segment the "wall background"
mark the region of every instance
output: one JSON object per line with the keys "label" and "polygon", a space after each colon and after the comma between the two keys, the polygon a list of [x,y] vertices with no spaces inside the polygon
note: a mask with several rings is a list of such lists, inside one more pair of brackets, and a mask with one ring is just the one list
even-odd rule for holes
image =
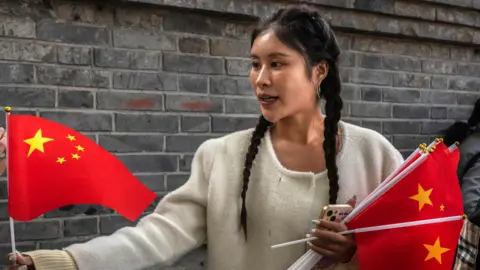
{"label": "wall background", "polygon": [[[15,112],[38,115],[60,122],[89,135],[105,148],[115,153],[148,187],[162,195],[177,188],[187,180],[192,155],[200,143],[209,138],[255,125],[259,110],[248,83],[249,30],[258,18],[269,14],[284,3],[297,1],[223,0],[136,0],[126,1],[0,0],[0,106],[11,105]],[[395,0],[306,0],[302,2],[318,6],[334,27],[344,51],[341,62],[345,104],[344,120],[380,131],[406,155],[420,143],[429,142],[439,131],[456,119],[465,120],[469,115],[473,103],[480,95],[480,0],[425,0],[421,1]],[[131,223],[102,207],[100,216],[76,216],[77,210],[66,213],[54,211],[35,221],[15,224],[18,247],[21,251],[39,248],[60,248],[71,243],[84,241],[99,235],[109,234]],[[6,181],[0,181],[0,254],[10,252]],[[171,269],[205,269],[204,253],[206,248],[194,252]],[[0,116],[0,126],[4,126],[4,119]]]}

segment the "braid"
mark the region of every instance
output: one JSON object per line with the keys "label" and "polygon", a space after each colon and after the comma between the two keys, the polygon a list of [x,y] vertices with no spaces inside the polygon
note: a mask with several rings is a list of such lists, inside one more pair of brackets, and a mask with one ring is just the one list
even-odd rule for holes
{"label": "braid", "polygon": [[338,131],[338,123],[341,117],[341,111],[343,107],[343,102],[340,96],[341,86],[338,70],[336,63],[330,63],[329,68],[330,69],[328,75],[322,83],[322,94],[325,98],[326,103],[325,106],[326,116],[324,124],[324,141],[323,146],[325,154],[325,160],[328,173],[329,184],[330,188],[329,193],[329,204],[336,204],[339,188],[338,177],[338,169],[336,163],[336,155],[337,141],[336,139]]}
{"label": "braid", "polygon": [[258,152],[258,148],[268,128],[272,123],[265,119],[262,114],[259,119],[259,121],[253,132],[246,156],[245,161],[243,173],[243,185],[241,195],[242,200],[241,217],[241,227],[243,228],[246,239],[247,237],[247,223],[246,200],[246,194],[248,187],[250,175],[250,171],[252,167],[255,158]]}

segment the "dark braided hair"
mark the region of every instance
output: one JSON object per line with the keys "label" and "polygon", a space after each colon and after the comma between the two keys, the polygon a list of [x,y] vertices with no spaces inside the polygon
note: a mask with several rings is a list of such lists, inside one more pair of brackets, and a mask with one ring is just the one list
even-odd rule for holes
{"label": "dark braided hair", "polygon": [[[270,18],[253,31],[251,39],[251,46],[260,34],[268,30],[273,30],[279,40],[287,46],[299,52],[305,59],[308,74],[312,77],[312,68],[324,61],[328,64],[329,69],[327,77],[320,83],[319,96],[325,100],[325,107],[326,117],[324,123],[324,140],[323,147],[325,154],[325,159],[329,182],[329,202],[332,204],[336,203],[339,189],[338,178],[338,169],[336,165],[336,156],[338,124],[343,106],[343,102],[340,96],[341,84],[337,62],[340,54],[340,48],[332,30],[316,9],[305,6],[292,6],[278,11]],[[243,173],[243,187],[241,195],[242,200],[241,219],[241,226],[244,231],[245,237],[247,237],[247,214],[245,200],[249,182],[250,172],[255,157],[258,152],[258,148],[264,135],[272,123],[261,116],[252,136],[246,157]]]}

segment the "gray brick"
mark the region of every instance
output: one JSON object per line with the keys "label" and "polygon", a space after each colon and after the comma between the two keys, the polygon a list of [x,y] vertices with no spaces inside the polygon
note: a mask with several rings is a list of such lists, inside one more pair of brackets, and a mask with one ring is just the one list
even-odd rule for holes
{"label": "gray brick", "polygon": [[362,120],[364,121],[361,121],[360,125],[363,127],[374,130],[378,132],[382,132],[382,122],[380,121]]}
{"label": "gray brick", "polygon": [[339,55],[338,65],[341,67],[354,67],[356,64],[356,54],[349,52],[344,52]]}
{"label": "gray brick", "polygon": [[188,181],[189,177],[189,175],[187,174],[175,174],[173,175],[168,175],[167,178],[167,187],[168,191],[173,191],[182,186]]}
{"label": "gray brick", "polygon": [[362,54],[360,55],[358,55],[358,65],[361,67],[372,69],[379,69],[383,68],[382,59],[382,57],[378,55],[373,55],[367,54],[369,55]]}
{"label": "gray brick", "polygon": [[0,221],[7,221],[9,220],[8,203],[9,202],[2,202],[4,203],[0,203]]}
{"label": "gray brick", "polygon": [[38,40],[39,39],[50,41],[70,43],[74,44],[97,45],[109,45],[109,37],[107,29],[99,27],[94,27],[81,25],[67,24],[51,22],[46,21],[38,25],[36,31]]}
{"label": "gray brick", "polygon": [[112,131],[112,118],[111,114],[105,113],[94,113],[72,112],[40,112],[40,117],[43,117],[67,126],[75,130],[80,131]]}
{"label": "gray brick", "polygon": [[55,90],[53,89],[36,88],[16,87],[0,87],[0,104],[5,105],[11,106],[28,107],[55,107]]}
{"label": "gray brick", "polygon": [[172,13],[165,17],[163,23],[163,27],[165,31],[170,31],[191,33],[198,34],[214,35],[219,36],[223,34],[225,24],[216,20],[206,17],[199,16],[191,14],[187,16],[174,13]]}
{"label": "gray brick", "polygon": [[[37,248],[35,243],[33,242],[16,242],[16,244],[15,245],[17,250],[36,250]],[[10,244],[1,244],[0,247],[0,252],[3,254],[8,254],[12,252],[12,248]],[[1,265],[4,266],[6,265]]]}
{"label": "gray brick", "polygon": [[362,99],[362,100],[369,101],[381,101],[382,99],[382,88],[370,87],[361,87]]}
{"label": "gray brick", "polygon": [[181,95],[174,95],[168,94],[165,98],[166,111],[171,111],[200,112],[223,112],[223,99],[214,97],[203,96]]}
{"label": "gray brick", "polygon": [[400,2],[396,1],[394,5],[394,13],[397,15],[403,16],[410,17],[422,18],[430,20],[435,20],[436,18],[436,9],[428,5],[414,3],[406,2]]}
{"label": "gray brick", "polygon": [[436,89],[447,89],[448,87],[448,78],[444,77],[435,77],[435,76],[431,78],[431,88]]}
{"label": "gray brick", "polygon": [[165,50],[167,51],[176,50],[176,40],[173,35],[163,34],[152,32],[141,31],[130,29],[116,29],[113,33],[113,38],[114,46],[120,48],[146,49],[153,50]]}
{"label": "gray brick", "polygon": [[[31,18],[25,17],[20,17],[6,16],[2,15],[0,18],[0,36],[12,37],[27,38],[36,38],[35,31],[35,22]],[[12,14],[12,11],[6,11],[11,14]]]}
{"label": "gray brick", "polygon": [[180,52],[189,53],[204,54],[209,52],[209,49],[208,40],[205,39],[200,37],[190,36],[182,36],[184,37],[179,37],[179,50]]}
{"label": "gray brick", "polygon": [[160,152],[164,150],[164,136],[160,135],[99,135],[99,145],[104,148],[108,151],[117,153],[140,152]]}
{"label": "gray brick", "polygon": [[251,85],[249,79],[245,78],[241,78],[219,77],[210,77],[210,92],[213,94],[239,95],[253,95],[253,90]]}
{"label": "gray brick", "polygon": [[[11,114],[28,115],[36,116],[36,111],[35,111],[32,109],[19,109],[13,108]],[[0,117],[0,127],[5,127],[5,117]],[[2,100],[1,102],[0,100],[0,106],[9,106],[9,104],[3,104]]]}
{"label": "gray brick", "polygon": [[421,95],[420,91],[416,90],[402,89],[383,89],[383,101],[385,102],[402,103],[417,103],[421,101]]}
{"label": "gray brick", "polygon": [[182,72],[187,73],[210,74],[224,74],[225,71],[223,59],[207,57],[186,55],[172,54],[163,54],[163,60],[164,70],[169,71]]}
{"label": "gray brick", "polygon": [[82,204],[80,205],[75,205],[74,208],[67,211],[62,211],[58,209],[48,212],[43,216],[46,218],[54,218],[69,217],[73,217],[81,215],[85,215],[83,213],[90,208],[94,208],[97,212],[99,214],[110,214],[114,212],[112,209],[105,207],[97,205],[94,205]]}
{"label": "gray brick", "polygon": [[75,90],[77,91],[63,90],[58,90],[58,108],[93,108],[94,102],[94,93],[90,91],[83,91]]}
{"label": "gray brick", "polygon": [[383,58],[382,56],[383,67],[390,70],[402,70],[407,71],[420,72],[421,70],[422,64],[420,59],[404,57],[392,56],[384,56]]}
{"label": "gray brick", "polygon": [[177,76],[173,74],[157,73],[145,73],[123,72],[113,72],[113,87],[117,89],[145,90],[173,91],[177,90]]}
{"label": "gray brick", "polygon": [[32,65],[22,64],[16,64],[0,63],[0,83],[32,83],[34,75],[34,70]]}
{"label": "gray brick", "polygon": [[430,84],[430,77],[427,75],[416,74],[412,74],[396,73],[393,77],[393,85],[399,87],[403,87],[424,88],[429,88]]}
{"label": "gray brick", "polygon": [[480,88],[480,79],[474,78],[450,77],[449,82],[448,88],[450,89],[459,90],[474,91],[478,91]]}
{"label": "gray brick", "polygon": [[94,50],[94,57],[95,65],[101,67],[125,68],[128,69],[137,69],[156,70],[161,67],[161,54],[154,52],[142,52],[122,50],[104,49],[98,48]]}
{"label": "gray brick", "polygon": [[232,132],[236,131],[243,130],[255,127],[258,121],[258,117],[241,117],[221,116],[212,116],[212,132],[219,132],[223,133]]}
{"label": "gray brick", "polygon": [[246,113],[249,114],[259,114],[260,112],[260,106],[257,99],[249,98],[227,98],[225,101],[225,113],[242,114]]}
{"label": "gray brick", "polygon": [[58,62],[63,64],[80,65],[90,65],[91,61],[91,50],[90,48],[82,47],[62,46],[58,46],[57,49],[57,54]]}
{"label": "gray brick", "polygon": [[[29,222],[15,222],[15,231],[16,241],[32,240],[36,240],[53,239],[61,237],[62,231],[60,221],[33,221]],[[10,242],[10,229],[8,223],[2,223],[0,226],[0,242]]]}
{"label": "gray brick", "polygon": [[354,7],[361,10],[369,11],[373,11],[392,14],[394,11],[394,7],[395,1],[393,0],[358,0],[356,1],[355,2]]}
{"label": "gray brick", "polygon": [[103,92],[97,92],[97,109],[118,110],[126,110],[149,111],[163,111],[163,95],[161,94],[140,93],[124,92],[117,92],[111,91]]}
{"label": "gray brick", "polygon": [[353,79],[353,82],[358,83],[366,84],[381,85],[392,85],[392,74],[387,72],[380,71],[364,70],[360,70]]}
{"label": "gray brick", "polygon": [[239,40],[231,39],[210,39],[210,51],[211,55],[218,56],[223,56],[244,57],[248,57],[250,54],[250,46],[249,42]]}
{"label": "gray brick", "polygon": [[422,102],[428,104],[439,104],[437,105],[444,104],[454,104],[456,101],[456,95],[454,92],[450,92],[430,91],[422,91]]}
{"label": "gray brick", "polygon": [[123,132],[155,132],[174,133],[179,131],[179,121],[177,116],[169,115],[163,115],[141,114],[115,114],[115,123],[116,131]]}
{"label": "gray brick", "polygon": [[447,118],[449,119],[465,121],[469,118],[472,112],[473,108],[469,107],[448,107]]}
{"label": "gray brick", "polygon": [[446,119],[447,117],[447,108],[445,107],[431,107],[431,118],[434,119]]}
{"label": "gray brick", "polygon": [[93,218],[81,218],[71,219],[65,220],[64,225],[64,236],[66,237],[77,236],[84,236],[88,235],[97,234],[97,225],[98,221],[95,217]]}
{"label": "gray brick", "polygon": [[391,135],[400,134],[416,134],[420,133],[421,126],[421,122],[403,121],[389,121],[383,123],[383,133],[386,134],[393,134]]}
{"label": "gray brick", "polygon": [[68,86],[86,87],[105,88],[109,86],[109,71],[104,71],[85,69],[70,68],[47,66],[43,66],[41,67],[37,67],[37,79],[40,84]]}
{"label": "gray brick", "polygon": [[153,155],[133,154],[123,155],[117,157],[132,173],[163,172],[172,172],[177,171],[178,165],[177,156],[173,155],[161,155],[157,154]]}
{"label": "gray brick", "polygon": [[210,117],[206,116],[182,116],[181,121],[181,131],[184,132],[198,133],[209,132],[210,128]]}
{"label": "gray brick", "polygon": [[152,9],[148,6],[144,8],[137,6],[134,9],[130,6],[121,7],[121,6],[115,9],[115,24],[123,27],[134,28],[146,29],[150,30],[157,31],[162,28],[163,18],[160,13],[156,9]]}
{"label": "gray brick", "polygon": [[56,62],[56,49],[54,45],[48,44],[43,44],[32,42],[0,40],[0,59],[7,60],[25,61],[36,62],[44,62],[51,63]]}
{"label": "gray brick", "polygon": [[163,175],[159,175],[156,174],[152,175],[140,175],[136,177],[149,189],[155,192],[165,192],[166,190],[166,183],[165,176]]}
{"label": "gray brick", "polygon": [[237,76],[247,76],[250,74],[251,66],[251,62],[250,60],[232,59],[227,59],[227,74]]}
{"label": "gray brick", "polygon": [[393,145],[398,149],[416,149],[420,144],[424,143],[429,144],[431,141],[429,137],[430,136],[420,135],[400,135],[396,136],[393,136]]}
{"label": "gray brick", "polygon": [[435,122],[430,121],[426,122],[423,122],[422,125],[421,134],[439,134],[444,130],[448,128],[452,123],[450,122]]}
{"label": "gray brick", "polygon": [[421,106],[400,105],[396,105],[394,106],[393,107],[393,118],[410,118],[414,119],[429,118],[429,107]]}
{"label": "gray brick", "polygon": [[191,166],[193,159],[193,153],[192,155],[184,154],[185,155],[181,155],[179,161],[180,171],[189,171],[191,170]]}
{"label": "gray brick", "polygon": [[0,199],[4,200],[8,199],[8,188],[7,181],[0,181]]}
{"label": "gray brick", "polygon": [[392,117],[391,116],[391,112],[392,108],[391,105],[387,104],[375,103],[352,103],[351,106],[351,116],[362,117],[388,118]]}
{"label": "gray brick", "polygon": [[180,91],[190,92],[197,93],[207,93],[208,91],[208,78],[204,76],[190,76],[186,75],[188,76],[179,76],[178,79],[178,86]]}
{"label": "gray brick", "polygon": [[126,226],[133,226],[137,223],[135,222],[129,221],[129,220],[121,216],[116,215],[112,215],[110,216],[100,217],[100,223],[99,227],[100,229],[100,233],[103,235],[108,235],[113,233],[119,229]]}
{"label": "gray brick", "polygon": [[341,95],[342,99],[346,100],[357,101],[361,99],[362,97],[362,93],[360,88],[356,85],[347,84],[343,84],[342,86]]}
{"label": "gray brick", "polygon": [[448,74],[455,74],[457,69],[456,63],[454,62],[450,62],[435,60],[422,60],[422,71],[427,73]]}
{"label": "gray brick", "polygon": [[465,76],[472,77],[480,77],[480,65],[470,63],[468,64],[458,64],[458,74]]}
{"label": "gray brick", "polygon": [[209,139],[213,138],[213,136],[199,135],[194,136],[192,135],[175,135],[171,136],[166,136],[166,152],[187,152],[194,153],[203,142]]}
{"label": "gray brick", "polygon": [[456,92],[457,98],[457,103],[460,105],[468,105],[473,106],[477,100],[478,99],[480,98],[480,93],[464,93],[458,92],[457,94]]}

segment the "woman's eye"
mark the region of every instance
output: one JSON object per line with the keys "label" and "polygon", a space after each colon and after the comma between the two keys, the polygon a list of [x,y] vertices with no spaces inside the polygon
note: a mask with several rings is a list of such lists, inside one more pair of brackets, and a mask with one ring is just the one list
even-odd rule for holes
{"label": "woman's eye", "polygon": [[273,68],[278,68],[282,66],[282,64],[278,62],[272,62],[271,65]]}
{"label": "woman's eye", "polygon": [[257,62],[252,62],[252,64],[251,64],[253,68],[257,68],[261,65]]}

